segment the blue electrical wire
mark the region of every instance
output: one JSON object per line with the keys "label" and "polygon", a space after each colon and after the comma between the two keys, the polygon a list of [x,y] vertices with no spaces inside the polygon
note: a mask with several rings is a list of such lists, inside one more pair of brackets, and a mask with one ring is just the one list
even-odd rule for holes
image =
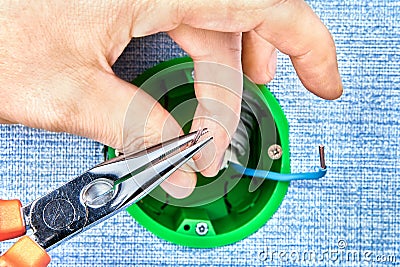
{"label": "blue electrical wire", "polygon": [[232,167],[238,172],[247,176],[260,178],[278,181],[282,181],[287,182],[297,180],[312,180],[319,179],[325,176],[327,171],[327,168],[325,164],[324,147],[320,145],[319,152],[321,167],[318,167],[318,170],[314,172],[298,173],[294,173],[288,174],[280,173],[264,170],[259,170],[245,167],[237,163],[229,162]]}
{"label": "blue electrical wire", "polygon": [[272,180],[279,181],[283,181],[288,182],[286,181],[301,180],[310,180],[319,179],[325,176],[327,169],[322,169],[320,166],[316,172],[296,173],[286,174],[269,171],[263,170],[258,170],[244,167],[241,165],[231,162],[230,161],[230,165],[238,172],[248,176],[267,179]]}

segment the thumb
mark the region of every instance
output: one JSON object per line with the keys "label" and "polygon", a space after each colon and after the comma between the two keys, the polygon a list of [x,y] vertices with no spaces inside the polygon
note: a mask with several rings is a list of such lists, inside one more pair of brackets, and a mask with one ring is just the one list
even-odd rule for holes
{"label": "thumb", "polygon": [[[71,116],[63,126],[64,131],[90,138],[115,148],[125,153],[134,152],[172,138],[181,135],[182,131],[179,125],[175,120],[156,100],[139,88],[129,83],[122,80],[112,73],[103,71],[92,76],[91,83],[88,87],[76,89],[73,93],[75,97],[69,103],[74,111],[68,116]],[[175,197],[180,198],[185,197],[192,192],[196,183],[196,174],[179,170],[161,185],[168,193]]]}
{"label": "thumb", "polygon": [[[110,116],[103,112],[103,124],[94,128],[100,133],[105,126],[110,125],[111,132],[105,133],[103,142],[108,143],[126,153],[143,149],[178,136],[183,133],[181,128],[174,118],[153,98],[145,92],[137,87],[120,79],[114,75],[107,74],[100,86],[102,88],[112,110],[108,110]],[[188,170],[182,170],[177,171],[172,175],[161,185],[164,190],[175,198],[182,198],[191,194],[196,184],[197,177],[195,173]],[[121,137],[115,139],[116,135]]]}
{"label": "thumb", "polygon": [[[162,106],[150,96],[137,87],[118,78],[111,69],[79,67],[63,68],[64,71],[53,70],[43,71],[38,70],[37,79],[30,80],[29,86],[17,84],[6,86],[0,93],[0,122],[20,123],[30,127],[39,128],[59,132],[66,132],[90,138],[127,153],[137,151],[160,142],[181,135],[181,130],[178,124]],[[162,187],[174,197],[181,198],[188,195],[193,191],[196,181],[196,174],[177,170],[168,180],[163,183]]]}

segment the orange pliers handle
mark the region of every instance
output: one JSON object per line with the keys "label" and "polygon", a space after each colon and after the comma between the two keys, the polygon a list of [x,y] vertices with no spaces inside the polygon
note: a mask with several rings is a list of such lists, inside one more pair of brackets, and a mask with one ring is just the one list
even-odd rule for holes
{"label": "orange pliers handle", "polygon": [[22,236],[10,249],[0,256],[0,267],[23,267],[27,266],[36,267],[42,267],[47,266],[50,262],[50,258],[44,249],[28,236],[23,236],[26,232],[25,225],[21,210],[22,206],[20,200],[0,200],[0,241],[2,241]]}

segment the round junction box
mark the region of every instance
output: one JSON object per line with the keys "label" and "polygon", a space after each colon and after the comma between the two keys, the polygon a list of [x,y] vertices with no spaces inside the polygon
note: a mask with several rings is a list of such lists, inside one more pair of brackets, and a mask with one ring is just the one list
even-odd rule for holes
{"label": "round junction box", "polygon": [[[220,171],[217,176],[210,178],[197,173],[197,184],[193,193],[185,199],[174,199],[159,187],[140,201],[127,209],[130,215],[143,226],[156,235],[175,244],[199,248],[209,248],[226,245],[239,241],[253,233],[265,224],[278,208],[283,200],[289,186],[289,182],[279,182],[248,177],[238,173],[229,165]],[[244,78],[241,120],[242,129],[238,140],[246,138],[246,148],[241,147],[242,153],[236,156],[249,167],[285,173],[290,173],[288,130],[288,122],[276,99],[264,85],[257,85]],[[132,82],[138,86],[156,99],[171,113],[182,127],[185,133],[189,131],[197,103],[194,91],[194,80],[193,63],[190,58],[185,57],[164,62],[146,71]],[[280,152],[281,156],[277,157],[269,155],[271,149]],[[115,151],[110,149],[108,153],[110,158],[115,157]]]}

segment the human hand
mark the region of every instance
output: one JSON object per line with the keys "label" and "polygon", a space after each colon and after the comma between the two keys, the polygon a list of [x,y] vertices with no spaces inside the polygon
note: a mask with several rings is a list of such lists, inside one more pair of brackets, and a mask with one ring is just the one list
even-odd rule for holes
{"label": "human hand", "polygon": [[[192,128],[207,127],[214,136],[214,146],[206,147],[195,160],[197,165],[204,175],[213,176],[218,172],[223,155],[237,126],[239,118],[242,84],[242,71],[257,83],[266,83],[273,78],[276,66],[276,48],[290,57],[300,79],[307,89],[324,99],[334,99],[341,95],[342,87],[337,65],[334,43],[328,31],[311,9],[302,0],[280,1],[205,1],[201,0],[187,1],[174,0],[168,1],[54,1],[46,0],[33,3],[28,1],[5,1],[0,8],[0,85],[0,123],[19,123],[32,127],[56,131],[63,131],[91,138],[121,150],[136,150],[182,134],[179,125],[156,101],[138,88],[118,78],[110,68],[132,38],[165,31],[194,59],[196,79],[205,79],[216,84],[195,83],[195,90],[199,102]],[[191,193],[196,183],[196,174],[178,171],[161,186],[174,197],[185,197]],[[215,62],[212,68],[205,68],[204,61]]]}

